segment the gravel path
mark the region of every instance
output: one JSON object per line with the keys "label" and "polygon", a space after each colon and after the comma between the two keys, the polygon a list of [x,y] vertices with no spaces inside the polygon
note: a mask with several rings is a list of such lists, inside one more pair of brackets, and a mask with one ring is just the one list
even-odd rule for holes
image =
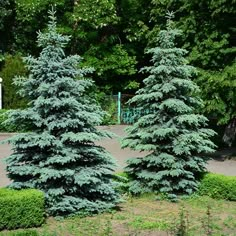
{"label": "gravel path", "polygon": [[[131,149],[120,149],[120,138],[125,135],[125,130],[126,126],[121,126],[116,125],[112,126],[103,126],[99,128],[103,129],[108,130],[118,135],[112,139],[105,139],[98,144],[103,145],[113,156],[117,161],[118,166],[116,171],[121,171],[125,165],[125,161],[131,157],[144,156],[146,153],[141,153],[134,151],[129,150]],[[230,160],[220,161],[212,160],[208,162],[208,167],[207,167],[210,172],[224,174],[230,176],[236,176],[236,160]],[[11,152],[11,148],[8,144],[0,145],[0,187],[5,186],[9,183],[9,179],[6,177],[5,166],[3,158],[8,156]],[[219,155],[226,155],[230,152],[236,153],[236,148],[232,149],[229,149],[219,152]],[[0,133],[0,141],[8,138],[11,134],[6,134]]]}

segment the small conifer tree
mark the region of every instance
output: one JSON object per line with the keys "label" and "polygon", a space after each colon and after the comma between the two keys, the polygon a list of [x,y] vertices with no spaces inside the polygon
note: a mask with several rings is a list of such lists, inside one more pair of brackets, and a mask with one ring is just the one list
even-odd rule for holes
{"label": "small conifer tree", "polygon": [[[49,11],[50,19],[47,32],[38,34],[38,46],[43,48],[38,58],[26,57],[25,61],[30,72],[29,79],[19,78],[15,82],[21,86],[21,95],[27,98],[30,102],[28,108],[23,110],[16,110],[11,113],[8,122],[18,125],[29,132],[19,134],[8,140],[13,146],[13,153],[6,159],[8,176],[14,182],[9,186],[16,189],[29,188],[36,188],[45,192],[46,200],[46,206],[50,215],[61,216],[76,214],[88,214],[101,212],[113,207],[119,202],[119,196],[115,189],[113,179],[114,161],[108,152],[102,147],[94,142],[110,135],[95,128],[101,121],[103,113],[92,98],[88,96],[87,89],[92,86],[92,81],[81,78],[92,69],[79,69],[78,65],[81,59],[78,55],[65,57],[64,48],[70,38],[57,33],[56,26],[55,11]],[[78,77],[82,79],[74,79]]]}
{"label": "small conifer tree", "polygon": [[176,36],[181,35],[180,31],[172,27],[172,13],[168,13],[167,29],[160,31],[157,41],[159,46],[148,50],[147,52],[152,54],[152,66],[143,68],[143,70],[150,74],[144,81],[144,87],[137,91],[136,95],[129,102],[135,105],[141,112],[141,117],[136,116],[136,121],[131,127],[127,128],[127,135],[123,140],[122,147],[128,147],[134,150],[149,152],[145,157],[129,158],[126,170],[132,180],[130,187],[130,191],[134,194],[138,194],[146,192],[159,192],[167,194],[171,198],[176,198],[176,194],[190,194],[197,189],[199,178],[204,171],[207,159],[204,154],[213,152],[215,145],[208,139],[215,134],[212,130],[205,128],[208,119],[202,115],[197,113],[202,104],[201,99],[193,94],[199,91],[199,87],[191,80],[192,76],[196,73],[195,68],[186,64],[185,56],[188,51],[175,47],[175,42]]}

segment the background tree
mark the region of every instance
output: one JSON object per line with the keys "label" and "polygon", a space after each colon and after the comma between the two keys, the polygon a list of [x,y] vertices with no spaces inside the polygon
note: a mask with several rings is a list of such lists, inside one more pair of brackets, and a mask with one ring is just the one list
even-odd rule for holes
{"label": "background tree", "polygon": [[205,157],[206,153],[213,152],[214,144],[208,139],[214,135],[214,131],[206,128],[207,118],[202,115],[197,113],[197,109],[202,105],[202,100],[193,94],[199,90],[198,87],[191,79],[196,72],[194,67],[187,65],[184,57],[187,53],[187,50],[175,47],[175,37],[180,35],[180,31],[176,30],[171,27],[171,20],[172,14],[168,15],[167,29],[160,31],[157,41],[159,46],[148,50],[152,55],[152,65],[143,69],[150,74],[144,81],[144,87],[137,92],[130,102],[135,104],[144,114],[138,119],[133,126],[127,129],[128,135],[123,141],[123,147],[129,147],[134,150],[147,151],[150,153],[143,158],[132,158],[128,160],[128,165],[125,170],[131,177],[130,191],[135,194],[147,192],[157,192],[166,193],[171,198],[175,198],[177,194],[190,194],[197,189],[198,181],[205,170],[207,158]]}
{"label": "background tree", "polygon": [[12,42],[10,36],[11,34],[9,29],[11,28],[10,25],[12,23],[11,21],[11,17],[13,10],[12,11],[13,5],[13,0],[0,0],[0,63],[2,59],[2,54],[6,53],[8,49],[7,45],[11,43],[8,42]]}
{"label": "background tree", "polygon": [[[119,1],[114,0],[110,1],[104,0],[97,1],[89,0],[83,0],[79,1],[75,1],[73,12],[69,15],[69,19],[72,24],[71,28],[73,32],[73,42],[72,51],[78,51],[84,56],[84,65],[89,66],[93,65],[96,71],[93,78],[100,89],[107,93],[116,92],[124,89],[124,87],[129,87],[130,85],[129,77],[136,73],[136,60],[135,55],[132,55],[125,45],[120,31],[121,19],[119,12]],[[78,44],[81,40],[79,39],[83,39],[84,44]]]}
{"label": "background tree", "polygon": [[37,36],[37,29],[45,29],[47,22],[47,13],[48,9],[52,6],[56,6],[58,13],[60,21],[63,21],[63,15],[61,11],[63,7],[65,12],[67,8],[67,0],[30,0],[32,1],[26,0],[14,0],[15,4],[15,9],[14,7],[15,12],[14,25],[12,30],[14,31],[14,43],[13,47],[15,51],[19,51],[23,53],[30,53],[34,55],[38,55],[39,51],[35,43]]}
{"label": "background tree", "polygon": [[114,206],[119,201],[119,197],[114,189],[114,185],[112,181],[114,164],[112,157],[100,146],[94,143],[104,137],[110,137],[107,133],[100,131],[95,128],[101,121],[103,113],[93,100],[87,94],[88,89],[93,83],[87,79],[75,80],[76,77],[82,77],[92,69],[78,69],[78,65],[81,59],[78,55],[65,57],[64,49],[70,38],[56,32],[55,12],[50,12],[50,19],[47,32],[38,34],[38,45],[42,50],[38,58],[30,57],[24,58],[30,73],[28,79],[18,78],[17,84],[22,86],[20,93],[30,101],[29,107],[23,110],[17,110],[11,113],[8,122],[15,124],[24,130],[29,130],[29,132],[20,134],[8,140],[13,146],[13,154],[7,158],[7,170],[9,178],[14,181],[10,186],[17,189],[28,188],[37,188],[45,192],[48,213],[52,215],[89,214],[104,211]]}
{"label": "background tree", "polygon": [[15,85],[14,85],[13,81],[16,76],[26,76],[27,72],[27,70],[22,60],[22,58],[20,54],[15,54],[17,55],[9,55],[5,56],[4,65],[2,71],[0,72],[0,76],[3,80],[2,84],[3,96],[3,107],[6,109],[16,109],[22,107],[26,107],[27,103],[27,101],[21,97],[18,93],[19,88]]}
{"label": "background tree", "polygon": [[[47,10],[52,5],[57,6],[58,28],[60,33],[73,35],[65,50],[66,52],[77,53],[85,59],[81,62],[85,66],[92,66],[96,69],[92,77],[98,87],[97,92],[101,94],[109,94],[118,92],[133,93],[138,88],[143,86],[142,82],[144,75],[137,73],[139,69],[148,64],[150,56],[143,53],[146,46],[151,47],[155,46],[156,35],[165,24],[165,14],[168,9],[175,12],[176,26],[185,33],[180,40],[180,44],[189,51],[188,58],[191,64],[199,69],[199,76],[194,81],[200,86],[204,103],[203,111],[218,127],[213,127],[219,130],[234,123],[235,117],[234,95],[225,96],[225,85],[233,91],[234,83],[235,71],[235,32],[236,10],[234,0],[217,0],[213,1],[195,0],[191,1],[179,0],[114,0],[110,1],[104,0],[95,1],[89,0],[8,0],[0,2],[0,22],[0,60],[5,57],[1,53],[16,54],[20,52],[24,55],[30,54],[38,57],[39,50],[34,43],[37,37],[36,29],[45,29],[47,20],[46,16]],[[224,83],[224,89],[219,85]],[[4,63],[0,63],[1,70]],[[230,69],[230,78],[227,76]],[[217,86],[204,86],[208,84]]]}
{"label": "background tree", "polygon": [[14,39],[6,45],[13,52],[19,51],[24,54],[28,53],[37,56],[39,52],[34,43],[37,37],[36,30],[39,28],[44,29],[46,24],[46,13],[48,8],[52,5],[57,6],[57,14],[59,19],[58,26],[59,32],[72,35],[71,41],[65,49],[68,52],[77,53],[83,56],[84,60],[82,63],[86,66],[93,66],[96,72],[92,76],[99,88],[107,93],[116,92],[122,90],[127,87],[133,89],[138,85],[129,81],[134,80],[133,76],[137,71],[136,66],[137,62],[134,51],[129,50],[125,44],[120,16],[118,11],[120,3],[116,0],[110,1],[105,0],[95,1],[76,1],[62,0],[58,1],[54,0],[10,0],[14,2],[10,31],[15,33],[10,36]]}
{"label": "background tree", "polygon": [[201,77],[198,79],[198,83],[202,84],[202,96],[205,102],[205,109],[204,109],[207,114],[211,115],[212,123],[217,121],[219,126],[218,131],[226,144],[230,146],[232,145],[235,139],[236,131],[236,91],[236,62],[229,66],[226,66],[223,70],[219,71],[207,71],[203,72]]}
{"label": "background tree", "polygon": [[[151,0],[121,0],[117,2],[117,10],[120,17],[119,34],[122,41],[130,55],[134,55],[136,59],[137,63],[136,67],[137,71],[142,67],[147,64],[147,58],[145,54],[144,55],[144,50],[147,44],[148,36],[151,27],[150,26],[149,18],[150,14],[151,4],[150,5]],[[126,90],[130,93],[134,93],[140,86],[142,82],[143,78],[142,74],[135,73],[134,75],[129,75],[129,79],[127,84],[125,86],[121,91]]]}
{"label": "background tree", "polygon": [[4,24],[3,24],[5,19],[10,13],[10,9],[7,8],[10,4],[9,0],[1,0],[0,3],[0,28],[1,30],[4,26]]}

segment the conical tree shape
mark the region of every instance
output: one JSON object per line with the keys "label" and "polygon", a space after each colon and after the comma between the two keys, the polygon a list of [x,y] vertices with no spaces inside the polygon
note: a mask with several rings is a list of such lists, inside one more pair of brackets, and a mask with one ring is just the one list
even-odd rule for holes
{"label": "conical tree shape", "polygon": [[141,151],[147,151],[150,153],[142,158],[132,158],[128,160],[128,164],[126,170],[133,180],[130,185],[130,191],[134,194],[138,194],[146,192],[159,192],[168,194],[171,197],[175,198],[177,194],[190,194],[197,189],[199,177],[204,172],[207,159],[203,154],[213,152],[214,144],[208,139],[214,135],[214,131],[205,128],[208,119],[202,115],[197,113],[197,109],[201,107],[202,103],[201,99],[193,94],[197,92],[199,88],[191,79],[195,73],[195,69],[191,66],[186,64],[185,56],[187,51],[183,49],[175,47],[175,39],[181,32],[175,29],[172,29],[170,15],[167,25],[167,29],[160,31],[157,42],[159,46],[147,51],[152,54],[152,66],[143,68],[149,75],[144,81],[144,87],[137,91],[136,95],[131,99],[130,103],[135,105],[139,109],[143,115],[136,118],[135,124],[127,129],[127,137],[124,138],[122,146]]}
{"label": "conical tree shape", "polygon": [[56,31],[56,24],[55,13],[51,10],[47,33],[38,33],[38,46],[43,48],[38,58],[29,57],[25,58],[30,74],[28,79],[20,78],[15,82],[22,87],[21,94],[31,102],[26,110],[17,110],[12,112],[8,121],[17,125],[30,132],[20,134],[8,140],[13,146],[13,154],[6,159],[8,175],[13,182],[10,186],[17,189],[28,188],[36,188],[45,192],[46,200],[46,206],[50,215],[88,214],[101,212],[115,206],[119,199],[112,180],[114,167],[114,161],[108,152],[102,147],[95,144],[94,142],[110,135],[95,128],[101,121],[103,113],[93,100],[87,94],[87,89],[92,85],[91,81],[83,79],[77,81],[75,77],[81,77],[92,69],[77,69],[81,59],[78,55],[66,57],[63,49],[69,40],[69,37],[61,35]]}

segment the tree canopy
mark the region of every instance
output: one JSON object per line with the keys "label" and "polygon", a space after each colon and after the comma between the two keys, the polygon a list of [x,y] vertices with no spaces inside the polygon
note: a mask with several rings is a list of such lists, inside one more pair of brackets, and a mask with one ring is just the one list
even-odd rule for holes
{"label": "tree canopy", "polygon": [[127,92],[132,94],[139,88],[143,86],[142,82],[144,75],[138,73],[139,69],[149,64],[150,55],[144,54],[145,48],[155,46],[155,36],[165,24],[165,15],[168,10],[175,12],[175,25],[184,32],[182,38],[178,39],[178,44],[189,52],[187,57],[191,64],[197,68],[199,73],[195,79],[201,90],[201,94],[205,105],[203,109],[207,116],[213,117],[218,125],[226,125],[234,121],[235,115],[235,71],[236,45],[235,41],[236,33],[236,15],[235,0],[217,0],[213,1],[197,0],[189,1],[177,0],[114,0],[110,1],[104,0],[97,1],[77,0],[8,0],[0,2],[0,52],[3,56],[7,53],[14,54],[20,52],[24,55],[30,54],[36,56],[40,53],[34,43],[37,36],[36,31],[40,29],[45,30],[47,21],[46,14],[51,5],[55,5],[57,9],[58,27],[60,33],[72,35],[70,43],[65,47],[66,52],[82,55],[84,59],[81,64],[88,67],[92,65],[96,69],[92,77],[100,91],[107,93]]}

